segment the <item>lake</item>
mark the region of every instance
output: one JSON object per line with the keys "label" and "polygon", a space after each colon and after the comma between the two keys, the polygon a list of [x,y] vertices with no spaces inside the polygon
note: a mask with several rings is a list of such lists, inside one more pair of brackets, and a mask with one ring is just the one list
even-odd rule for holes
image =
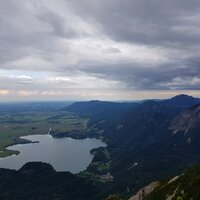
{"label": "lake", "polygon": [[56,171],[69,171],[72,173],[78,173],[86,169],[90,162],[92,161],[93,155],[90,154],[90,149],[97,148],[101,146],[107,146],[101,140],[89,138],[78,140],[79,139],[63,138],[54,138],[50,135],[28,135],[21,138],[33,141],[38,141],[39,143],[20,144],[11,146],[6,149],[12,150],[16,150],[20,151],[20,155],[12,155],[4,158],[0,158],[0,168],[18,169],[22,167],[26,163],[32,161],[40,161],[48,163],[52,165]]}

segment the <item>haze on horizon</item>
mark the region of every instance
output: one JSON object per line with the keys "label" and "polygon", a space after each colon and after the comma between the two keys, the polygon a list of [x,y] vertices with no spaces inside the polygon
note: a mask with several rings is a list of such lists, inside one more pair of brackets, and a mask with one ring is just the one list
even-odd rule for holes
{"label": "haze on horizon", "polygon": [[45,100],[86,100],[90,99],[111,100],[136,100],[150,98],[166,98],[183,93],[200,97],[200,0],[170,0],[166,1],[154,0],[108,0],[16,0],[0,0],[0,101],[22,101]]}

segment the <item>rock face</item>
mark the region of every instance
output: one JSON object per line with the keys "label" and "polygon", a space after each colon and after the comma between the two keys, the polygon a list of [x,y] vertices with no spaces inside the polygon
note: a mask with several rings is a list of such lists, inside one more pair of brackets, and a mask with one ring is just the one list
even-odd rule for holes
{"label": "rock face", "polygon": [[185,111],[181,113],[176,117],[173,119],[171,124],[170,129],[172,129],[174,134],[178,133],[179,132],[184,132],[182,133],[186,134],[190,132],[195,129],[200,128],[200,104],[197,105],[192,107],[192,108]]}
{"label": "rock face", "polygon": [[179,150],[189,153],[192,153],[192,155],[198,155],[200,150],[200,104],[198,104],[182,112],[172,119],[169,129],[171,133],[173,138],[178,138],[174,143]]}
{"label": "rock face", "polygon": [[136,193],[137,194],[133,196],[128,200],[141,200],[145,199],[146,196],[152,192],[154,192],[152,191],[160,185],[160,184],[157,180],[156,182],[152,182],[152,183],[144,187]]}

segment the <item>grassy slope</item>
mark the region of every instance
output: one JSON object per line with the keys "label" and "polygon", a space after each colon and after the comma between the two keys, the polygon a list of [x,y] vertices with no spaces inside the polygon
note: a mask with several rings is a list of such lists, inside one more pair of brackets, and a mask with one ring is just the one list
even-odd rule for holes
{"label": "grassy slope", "polygon": [[65,112],[25,112],[23,113],[1,113],[0,116],[0,157],[4,157],[19,152],[11,151],[6,149],[7,146],[19,143],[23,143],[28,142],[21,139],[20,136],[35,134],[47,134],[51,126],[53,132],[60,131],[69,131],[74,129],[79,130],[85,130],[87,127],[87,119],[80,118],[76,115],[71,113]]}

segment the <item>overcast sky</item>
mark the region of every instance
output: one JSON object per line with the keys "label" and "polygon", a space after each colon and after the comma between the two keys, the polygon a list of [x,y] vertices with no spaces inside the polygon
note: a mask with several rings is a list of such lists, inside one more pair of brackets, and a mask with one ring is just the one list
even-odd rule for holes
{"label": "overcast sky", "polygon": [[122,100],[131,100],[147,98],[165,98],[182,93],[200,96],[200,0],[195,0],[0,0],[0,101],[43,100],[86,100],[91,99]]}

